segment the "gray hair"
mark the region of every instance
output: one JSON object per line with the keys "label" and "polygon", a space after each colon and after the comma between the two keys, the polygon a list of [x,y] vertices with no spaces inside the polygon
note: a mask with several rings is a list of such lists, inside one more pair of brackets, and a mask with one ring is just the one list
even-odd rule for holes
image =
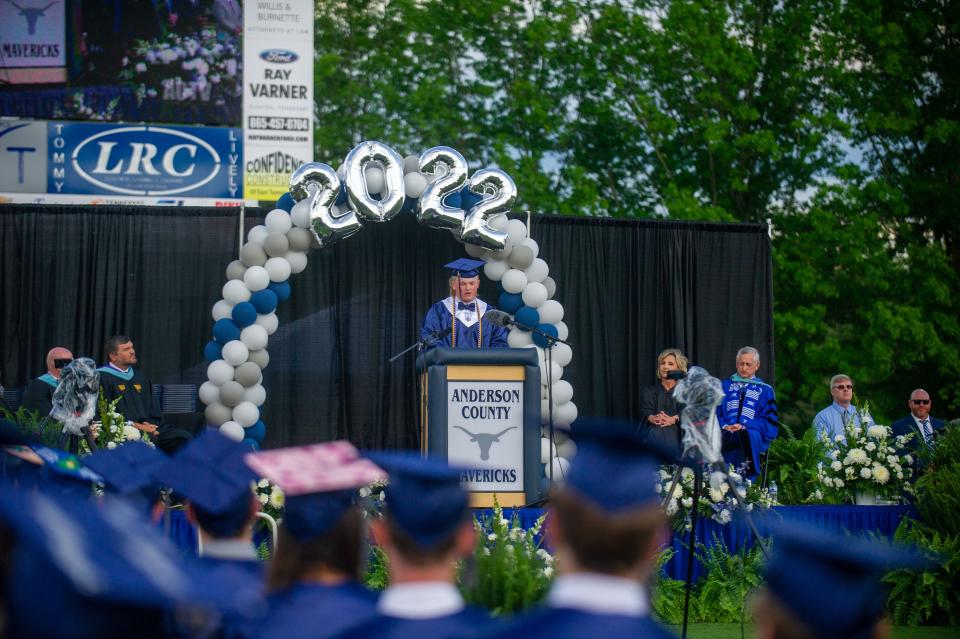
{"label": "gray hair", "polygon": [[738,360],[741,355],[749,354],[753,356],[754,360],[758,363],[760,362],[760,358],[758,350],[756,348],[749,346],[744,346],[738,350],[736,357]]}
{"label": "gray hair", "polygon": [[849,381],[852,385],[852,379],[848,375],[844,374],[837,374],[832,377],[830,381],[830,388],[833,388],[837,382],[844,381]]}

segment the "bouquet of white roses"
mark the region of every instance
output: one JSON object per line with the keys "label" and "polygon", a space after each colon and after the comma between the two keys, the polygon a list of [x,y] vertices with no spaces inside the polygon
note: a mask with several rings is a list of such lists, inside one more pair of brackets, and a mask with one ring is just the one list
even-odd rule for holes
{"label": "bouquet of white roses", "polygon": [[[750,513],[755,507],[766,509],[777,504],[777,486],[773,483],[768,489],[744,477],[731,466],[728,472],[732,482],[727,482],[724,474],[715,470],[712,474],[705,465],[704,472],[703,486],[698,504],[698,515],[711,519],[723,525],[728,524],[743,502],[743,509]],[[689,530],[692,523],[693,498],[695,474],[690,467],[683,467],[680,472],[680,478],[666,502],[666,514],[673,518],[675,528]],[[660,468],[660,483],[654,489],[661,495],[665,495],[672,487],[674,469],[671,465]],[[731,483],[737,487],[732,490]]]}
{"label": "bouquet of white roses", "polygon": [[881,497],[898,499],[904,493],[913,493],[911,482],[913,459],[911,455],[903,452],[912,434],[905,435],[893,438],[888,427],[874,424],[866,418],[862,418],[859,426],[854,419],[845,424],[844,434],[835,436],[832,441],[825,433],[820,436],[827,446],[828,459],[818,465],[818,476],[824,492],[840,498],[857,501],[858,495],[875,495]]}

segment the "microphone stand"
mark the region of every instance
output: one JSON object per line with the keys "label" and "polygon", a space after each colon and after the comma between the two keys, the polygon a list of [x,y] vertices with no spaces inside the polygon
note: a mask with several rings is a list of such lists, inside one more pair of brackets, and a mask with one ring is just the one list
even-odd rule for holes
{"label": "microphone stand", "polygon": [[[426,337],[418,341],[388,359],[391,364],[415,348],[419,351],[432,345],[451,331],[435,331]],[[415,381],[414,385],[415,403],[415,411],[419,440],[418,444],[421,449],[423,448],[423,426],[419,408],[420,396],[420,372],[415,361]]]}

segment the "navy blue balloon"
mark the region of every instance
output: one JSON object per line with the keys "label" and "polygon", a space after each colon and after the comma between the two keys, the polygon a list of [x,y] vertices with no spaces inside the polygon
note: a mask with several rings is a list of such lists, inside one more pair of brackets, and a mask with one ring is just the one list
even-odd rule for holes
{"label": "navy blue balloon", "polygon": [[245,445],[249,446],[252,450],[256,451],[260,449],[259,443],[251,438],[245,438],[242,443]]}
{"label": "navy blue balloon", "polygon": [[203,351],[204,357],[207,361],[212,362],[222,358],[222,345],[216,341],[212,340],[206,344]]}
{"label": "navy blue balloon", "polygon": [[515,312],[514,317],[515,321],[521,324],[532,327],[539,325],[539,313],[535,309],[528,306],[524,306]]}
{"label": "navy blue balloon", "polygon": [[251,325],[256,321],[257,313],[257,308],[249,300],[235,305],[232,310],[232,318],[238,327],[243,328]]}
{"label": "navy blue balloon", "polygon": [[236,340],[240,338],[241,330],[233,320],[224,318],[216,321],[213,330],[213,335],[216,341],[221,344],[225,344],[230,341]]}
{"label": "navy blue balloon", "polygon": [[448,206],[454,208],[461,208],[461,196],[459,190],[449,194],[444,198],[443,203]]}
{"label": "navy blue balloon", "polygon": [[[558,330],[556,326],[552,324],[548,324],[544,323],[537,326],[539,330],[550,335],[551,337],[558,338]],[[548,348],[550,344],[545,336],[537,333],[532,334],[533,341],[536,345],[542,348]]]}
{"label": "navy blue balloon", "polygon": [[268,287],[268,289],[274,292],[279,302],[281,302],[289,298],[291,293],[291,285],[286,281],[281,282],[272,282]]}
{"label": "navy blue balloon", "polygon": [[264,314],[268,314],[274,311],[277,307],[278,303],[278,299],[277,294],[268,288],[256,292],[252,294],[249,302],[255,309],[257,313]]}
{"label": "navy blue balloon", "polygon": [[291,194],[288,192],[282,195],[276,202],[276,208],[281,209],[289,213],[292,209],[295,203],[295,202]]}
{"label": "navy blue balloon", "polygon": [[342,205],[347,202],[348,198],[345,186],[342,182],[335,202],[336,205]]}
{"label": "navy blue balloon", "polygon": [[460,191],[461,205],[459,206],[467,212],[483,199],[483,196],[477,194],[470,190],[468,186],[464,186]]}
{"label": "navy blue balloon", "polygon": [[515,294],[504,292],[499,297],[498,304],[500,309],[508,313],[515,314],[523,307],[522,294]]}
{"label": "navy blue balloon", "polygon": [[505,292],[505,289],[503,288],[502,281],[498,281],[497,284],[497,288],[499,293],[501,293]]}
{"label": "navy blue balloon", "polygon": [[247,428],[245,428],[245,438],[251,439],[258,443],[262,441],[266,433],[266,428],[265,424],[262,420],[258,420],[254,425]]}

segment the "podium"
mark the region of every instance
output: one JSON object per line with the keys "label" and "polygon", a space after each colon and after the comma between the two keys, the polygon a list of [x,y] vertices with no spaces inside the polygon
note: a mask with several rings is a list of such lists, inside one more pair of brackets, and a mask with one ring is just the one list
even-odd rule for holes
{"label": "podium", "polygon": [[417,368],[420,372],[421,450],[463,468],[462,483],[470,494],[472,507],[492,507],[495,497],[500,505],[506,507],[519,506],[537,501],[541,498],[540,465],[541,386],[537,353],[535,349],[457,349],[436,347],[418,356]]}

